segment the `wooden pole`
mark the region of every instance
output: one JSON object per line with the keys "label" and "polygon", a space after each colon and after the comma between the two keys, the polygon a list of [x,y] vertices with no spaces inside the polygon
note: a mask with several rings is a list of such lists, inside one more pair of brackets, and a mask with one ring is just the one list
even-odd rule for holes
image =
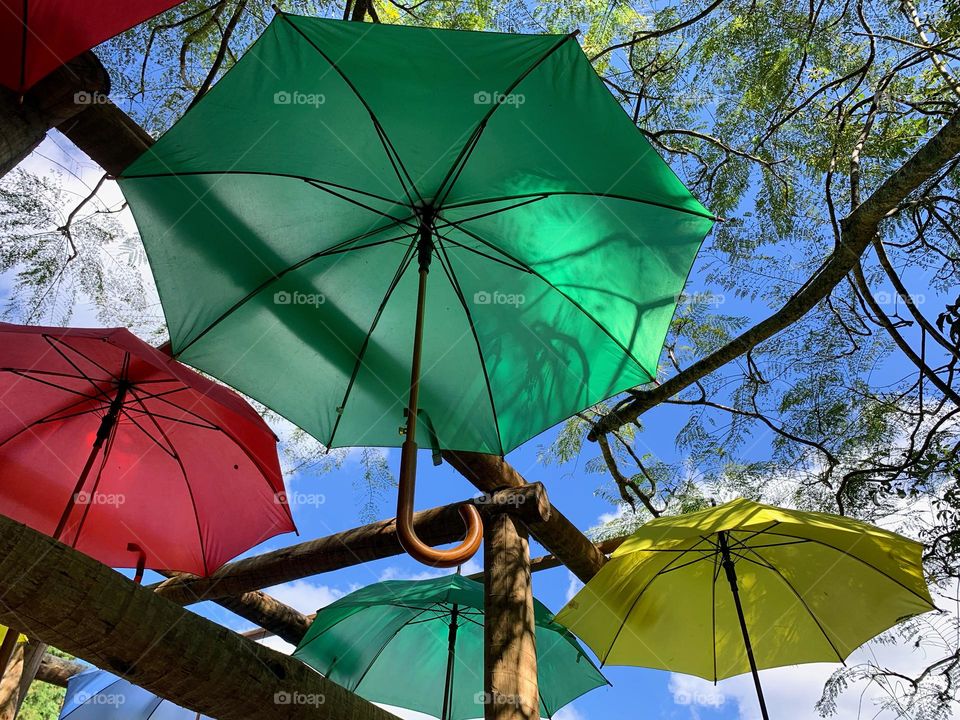
{"label": "wooden pole", "polygon": [[[14,720],[19,700],[19,696],[24,663],[24,643],[18,643],[15,648],[6,668],[6,671],[0,679],[0,720]],[[8,631],[13,633],[15,637],[20,634],[15,631]]]}
{"label": "wooden pole", "polygon": [[[531,521],[526,523],[530,533],[549,551],[558,558],[585,584],[606,564],[607,558],[579,529],[556,508],[552,506],[549,518],[542,521]],[[477,453],[443,451],[443,457],[451,466],[482,491],[487,493],[508,488],[518,489],[528,485],[527,481],[505,460],[499,456]]]}
{"label": "wooden pole", "polygon": [[0,624],[18,623],[30,635],[103,668],[188,709],[223,720],[360,720],[396,720],[392,715],[320,676],[302,663],[242,637],[168,601],[91,558],[13,520],[0,516]]}
{"label": "wooden pole", "polygon": [[[403,553],[398,537],[395,519],[389,519],[226,564],[206,579],[180,573],[163,583],[150,587],[173,602],[187,604],[246,593],[257,588],[267,587]],[[508,512],[517,515],[527,522],[548,517],[552,511],[542,485],[535,483],[520,488],[507,490],[469,501],[485,516]],[[463,536],[463,521],[459,509],[464,502],[414,513],[414,519],[417,534],[424,542],[433,545],[456,541]]]}
{"label": "wooden pole", "polygon": [[14,653],[20,633],[12,628],[8,628],[3,641],[0,645],[0,677],[2,677],[10,663]]}
{"label": "wooden pole", "polygon": [[534,611],[527,531],[518,520],[508,514],[487,519],[485,526],[484,563],[486,578],[484,585],[485,607],[484,632],[484,720],[539,720],[539,702]]}
{"label": "wooden pole", "polygon": [[59,687],[66,687],[70,678],[79,673],[90,668],[86,665],[54,655],[48,652],[43,655],[37,674],[36,679]]}

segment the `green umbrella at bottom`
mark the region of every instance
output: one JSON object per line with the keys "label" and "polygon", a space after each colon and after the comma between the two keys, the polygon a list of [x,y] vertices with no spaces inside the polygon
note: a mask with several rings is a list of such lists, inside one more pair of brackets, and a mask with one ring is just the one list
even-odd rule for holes
{"label": "green umbrella at bottom", "polygon": [[[344,687],[369,700],[430,714],[445,720],[462,720],[484,716],[483,657],[484,585],[459,575],[451,575],[423,581],[385,581],[362,588],[321,609],[293,655]],[[608,683],[570,632],[555,623],[551,611],[534,599],[540,706],[540,716],[552,717],[557,710],[588,691]]]}

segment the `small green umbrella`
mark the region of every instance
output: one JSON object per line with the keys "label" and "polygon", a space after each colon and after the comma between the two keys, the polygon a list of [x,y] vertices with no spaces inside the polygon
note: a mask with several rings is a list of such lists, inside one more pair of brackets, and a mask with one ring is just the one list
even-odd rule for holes
{"label": "small green umbrella", "polygon": [[[464,553],[440,553],[418,542],[411,525],[417,430],[434,448],[502,455],[583,408],[656,377],[659,354],[684,281],[713,218],[658,156],[595,73],[573,35],[519,35],[356,23],[280,14],[226,76],[119,178],[142,235],[166,315],[173,354],[269,406],[328,446],[402,446],[397,527],[406,548],[435,565],[456,566]],[[471,531],[469,548],[477,549],[481,535]],[[471,508],[473,531],[480,519]]]}
{"label": "small green umbrella", "polygon": [[[321,609],[294,654],[328,678],[369,700],[427,713],[445,720],[461,720],[484,716],[483,650],[484,592],[482,584],[457,574],[423,581],[390,581],[373,584],[354,592]],[[541,716],[552,717],[557,710],[584,693],[608,683],[570,632],[555,623],[549,609],[534,599],[539,692]]]}

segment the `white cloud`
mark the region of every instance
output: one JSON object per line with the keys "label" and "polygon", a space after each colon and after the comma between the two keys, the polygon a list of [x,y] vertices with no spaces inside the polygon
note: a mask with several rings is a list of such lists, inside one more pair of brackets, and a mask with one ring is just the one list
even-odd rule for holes
{"label": "white cloud", "polygon": [[586,720],[586,717],[578,710],[577,710],[573,704],[569,704],[556,712],[553,716],[553,720]]}
{"label": "white cloud", "polygon": [[568,570],[568,584],[565,596],[566,602],[568,602],[582,589],[584,585],[573,573]]}
{"label": "white cloud", "polygon": [[[839,666],[833,663],[818,663],[762,670],[760,677],[766,703],[770,715],[780,720],[807,720],[818,717],[815,706],[829,677]],[[671,674],[668,686],[676,704],[689,708],[691,717],[698,718],[697,708],[720,708],[729,704],[736,707],[738,720],[760,720],[761,716],[752,676],[747,674],[721,681],[715,686],[709,681],[687,675]],[[836,713],[832,717],[842,720],[861,718],[873,720],[896,720],[899,714],[881,709],[880,704],[884,697],[880,688],[863,682],[853,683],[838,697]],[[880,666],[893,667],[906,674],[922,669],[926,661],[908,645],[869,643],[850,655],[847,664],[853,665],[871,660]]]}
{"label": "white cloud", "polygon": [[598,527],[622,518],[630,511],[626,505],[619,505],[615,511],[601,514],[594,525]]}
{"label": "white cloud", "polygon": [[[451,574],[456,571],[441,569],[425,569],[418,572],[410,572],[410,570],[397,566],[389,566],[382,571],[379,577],[379,581],[400,580],[427,580]],[[462,575],[469,575],[483,571],[482,565],[473,558],[462,566],[461,571]]]}
{"label": "white cloud", "polygon": [[331,586],[315,584],[307,580],[297,580],[269,588],[264,592],[306,614],[311,614],[331,603],[344,595],[344,592]]}
{"label": "white cloud", "polygon": [[286,655],[290,654],[294,651],[296,646],[293,645],[276,636],[271,636],[257,642],[263,645],[271,648]]}

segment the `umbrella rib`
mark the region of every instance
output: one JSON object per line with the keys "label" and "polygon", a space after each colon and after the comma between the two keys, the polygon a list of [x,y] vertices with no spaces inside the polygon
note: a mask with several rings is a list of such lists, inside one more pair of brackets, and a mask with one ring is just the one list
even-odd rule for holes
{"label": "umbrella rib", "polygon": [[83,396],[82,399],[65,407],[59,408],[36,420],[35,420],[21,428],[0,442],[0,447],[13,440],[20,435],[38,425],[63,419],[67,419],[81,415],[94,413],[101,408],[94,408],[78,413],[72,413],[64,417],[54,417],[58,414],[71,409],[89,400],[97,400],[97,398],[90,396]]}
{"label": "umbrella rib", "polygon": [[209,574],[207,563],[207,554],[202,530],[199,519],[199,513],[193,491],[188,476],[186,469],[177,451],[175,446],[159,424],[142,401],[134,395],[135,400],[140,404],[142,409],[152,421],[157,431],[173,452],[169,453],[180,469],[187,492],[190,498],[197,532],[204,572],[204,576]]}
{"label": "umbrella rib", "polygon": [[[104,398],[109,398],[108,394],[98,386],[94,380],[80,369],[78,365],[65,354],[57,345],[57,339],[45,334],[44,337],[50,347],[68,363],[78,374],[81,377],[92,385],[97,392],[102,394]],[[64,344],[85,359],[91,362],[106,373],[111,376],[111,381],[114,377],[114,374],[104,368],[97,363],[93,362],[90,358],[68,345]]]}
{"label": "umbrella rib", "polygon": [[[451,262],[442,243],[438,243],[438,257],[441,261],[441,266],[456,294],[464,311],[473,337],[475,342],[493,416],[501,456],[505,455],[497,411],[489,375],[483,351],[473,317],[465,298]],[[434,228],[434,232],[441,240],[446,239]]]}
{"label": "umbrella rib", "polygon": [[[246,443],[240,441],[229,429],[211,424],[211,429],[219,432],[232,441],[237,448],[247,457],[256,468],[272,494],[276,497],[277,490],[271,482],[268,472],[260,461],[252,452]],[[163,417],[154,413],[147,408],[141,397],[134,391],[133,396],[141,406],[143,412],[152,420],[158,431],[169,445],[173,452],[173,456],[183,471],[185,481],[188,487],[196,516],[196,505],[185,470],[173,443],[156,421],[155,417]],[[197,515],[198,530],[205,571],[207,562],[205,546]],[[167,400],[159,398],[163,401],[202,420],[207,421],[202,416]],[[291,511],[286,503],[281,503],[289,520],[293,523]],[[172,420],[175,422],[187,424],[195,424],[182,420]]]}
{"label": "umbrella rib", "polygon": [[0,372],[15,372],[19,374],[32,374],[55,377],[74,379],[87,379],[96,382],[107,383],[112,382],[113,378],[97,378],[95,379],[68,373],[35,369],[30,368],[0,367]]}
{"label": "umbrella rib", "polygon": [[529,270],[522,266],[511,263],[476,249],[445,236],[442,236],[447,242],[455,246],[510,268],[529,274]]}
{"label": "umbrella rib", "polygon": [[650,382],[655,382],[655,375],[650,373],[625,345],[611,334],[598,320],[579,303],[554,285],[541,274],[519,259],[497,247],[474,232],[462,227],[456,221],[448,221],[460,231],[488,247],[502,254],[521,266],[527,269],[529,273],[534,275],[575,307],[585,316],[596,325],[598,329],[612,341],[629,358],[646,374]]}
{"label": "umbrella rib", "polygon": [[[347,402],[362,364],[371,337],[376,328],[390,298],[414,258],[414,249],[417,245],[415,238],[410,244],[404,254],[392,280],[389,285],[359,349],[343,399],[339,407],[340,411],[332,429],[330,438],[326,446],[332,447],[340,422],[346,409]],[[410,422],[416,422],[413,418]]]}
{"label": "umbrella rib", "polygon": [[588,197],[619,200],[638,203],[704,218],[713,221],[719,221],[718,217],[711,214],[686,208],[678,207],[665,203],[613,193],[578,191],[544,191],[540,192],[509,195],[450,204],[443,207],[443,209],[454,209],[496,202],[502,202],[533,197],[544,198],[563,196]]}
{"label": "umbrella rib", "polygon": [[687,562],[665,569],[662,574],[666,574],[689,566],[701,562],[715,558],[716,554],[716,551],[698,550],[695,552],[708,553]]}
{"label": "umbrella rib", "polygon": [[[481,219],[506,212],[510,210],[529,205],[549,197],[547,194],[539,194],[524,198],[516,198],[521,201],[509,206],[497,209],[460,219],[456,222],[466,222]],[[449,226],[449,222],[445,225],[435,226],[435,231]],[[456,206],[445,206],[444,209],[450,209]]]}
{"label": "umbrella rib", "polygon": [[[631,605],[624,617],[607,650],[601,659],[601,667],[605,665],[606,661],[621,633],[628,621],[630,616],[646,591],[659,576],[678,560],[683,557],[683,553],[679,553],[662,568],[655,573],[640,590]],[[690,551],[695,551],[700,543],[706,541],[705,537],[699,540],[687,550]]]}
{"label": "umbrella rib", "polygon": [[[143,412],[174,421],[197,425],[199,427],[207,427],[207,429],[222,430],[219,426],[209,421],[206,417],[184,406],[170,400],[163,396],[189,389],[186,387],[182,387],[162,394],[144,393],[140,392],[137,396],[143,408]],[[144,403],[147,400],[155,400],[176,410],[178,410],[196,419],[194,421],[166,416],[152,411],[148,411]],[[197,404],[201,401],[197,400],[193,404]]]}
{"label": "umbrella rib", "polygon": [[[380,210],[335,191],[320,184],[315,183],[307,179],[306,183],[313,187],[352,204],[381,216],[392,220],[397,224],[406,224],[410,227],[416,227],[411,223],[401,218],[397,218],[390,214]],[[409,209],[409,205],[402,206]]]}
{"label": "umbrella rib", "polygon": [[88,400],[108,400],[110,399],[106,392],[98,390],[101,395],[87,395],[78,390],[67,388],[49,381],[44,380],[34,377],[19,369],[8,368],[4,368],[3,371],[22,377],[73,395],[77,395]]}
{"label": "umbrella rib", "polygon": [[144,720],[151,720],[165,700],[161,697],[158,697],[158,701],[157,703]]}
{"label": "umbrella rib", "polygon": [[[387,242],[358,246],[354,248],[346,248],[346,246],[363,239],[388,230],[396,226],[398,222],[392,222],[348,239],[322,251],[312,254],[268,278],[229,308],[175,354],[179,356],[213,329],[253,298],[275,282],[290,273],[303,267],[311,262],[326,256],[354,249],[362,249],[376,246]],[[402,239],[410,235],[404,235],[394,239]]]}
{"label": "umbrella rib", "polygon": [[[389,645],[409,622],[405,622],[393,635],[387,638],[367,665],[363,672],[358,679],[354,688],[354,692],[358,691],[361,684],[380,656],[386,649]],[[421,614],[431,609],[433,605],[421,610],[419,614],[410,620],[414,620]]]}
{"label": "umbrella rib", "polygon": [[283,12],[278,13],[295,31],[299,35],[325,59],[330,66],[344,81],[368,113],[389,160],[411,204],[415,203],[407,188],[400,171],[406,178],[422,204],[423,199],[416,186],[379,120],[368,103],[357,88],[336,63]]}
{"label": "umbrella rib", "polygon": [[218,176],[229,175],[245,175],[259,177],[274,177],[301,180],[314,186],[319,185],[328,186],[376,199],[391,204],[397,204],[413,209],[410,205],[373,193],[349,186],[316,178],[296,174],[261,171],[226,170],[200,170],[198,171],[179,171],[159,173],[150,173],[118,176],[118,180],[139,179],[146,179],[214,175]]}
{"label": "umbrella rib", "polygon": [[207,422],[199,422],[175,417],[154,411],[149,411],[141,409],[132,408],[128,410],[125,408],[124,413],[132,422],[136,422],[135,418],[129,412],[137,412],[157,418],[179,424],[186,425],[200,429],[219,431],[222,429],[218,426]]}
{"label": "umbrella rib", "polygon": [[[89,362],[94,365],[108,375],[113,377],[114,373],[78,349],[72,346],[63,339],[45,333],[44,337],[52,347],[57,343],[61,344]],[[71,365],[86,378],[89,377],[78,368],[64,356]],[[113,343],[108,343],[112,345]]]}
{"label": "umbrella rib", "polygon": [[[152,435],[148,431],[140,422],[129,413],[128,408],[124,407],[122,413],[127,419],[162,450],[171,457],[175,457],[175,449],[171,444],[167,448]],[[130,394],[141,407],[140,411],[150,419],[160,433],[160,429],[158,424],[147,409],[142,401],[131,387]]]}
{"label": "umbrella rib", "polygon": [[557,51],[568,41],[574,38],[579,31],[575,31],[565,35],[515,79],[503,92],[496,96],[499,101],[493,104],[476,126],[467,142],[460,151],[453,164],[438,187],[436,206],[441,208],[470,158],[490,120],[493,115],[502,105],[506,104],[506,99],[520,83]]}
{"label": "umbrella rib", "polygon": [[[926,598],[896,579],[867,561],[851,553],[825,542],[811,538],[808,538],[810,542],[832,549],[870,568],[907,591],[933,608],[937,607]],[[794,537],[783,533],[774,533],[772,532],[768,534],[784,537]]]}
{"label": "umbrella rib", "polygon": [[817,626],[821,633],[828,643],[840,662],[845,665],[845,660],[830,637],[818,619],[802,596],[789,580],[771,563],[750,547],[749,550],[761,560],[769,570],[773,572],[789,589],[799,601],[807,613]]}

